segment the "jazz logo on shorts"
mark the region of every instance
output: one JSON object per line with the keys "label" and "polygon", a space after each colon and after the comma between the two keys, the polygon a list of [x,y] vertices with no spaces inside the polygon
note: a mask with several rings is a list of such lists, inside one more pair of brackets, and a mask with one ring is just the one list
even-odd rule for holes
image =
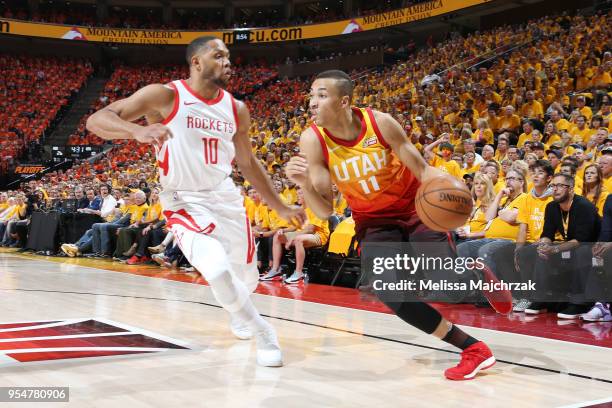
{"label": "jazz logo on shorts", "polygon": [[34,362],[84,358],[101,357],[164,352],[172,350],[190,350],[185,343],[147,331],[104,319],[85,318],[48,321],[6,323],[0,323],[0,366]]}

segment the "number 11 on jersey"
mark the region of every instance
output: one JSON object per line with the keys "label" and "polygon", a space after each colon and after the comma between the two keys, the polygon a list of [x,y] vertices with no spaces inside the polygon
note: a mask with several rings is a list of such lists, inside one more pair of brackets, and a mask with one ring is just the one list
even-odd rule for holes
{"label": "number 11 on jersey", "polygon": [[[371,192],[373,190],[373,191],[377,191],[381,190],[375,176],[371,176],[369,179],[365,180],[359,180],[359,184],[360,184],[365,194],[370,194]],[[372,185],[372,189],[371,190],[368,184],[368,182]]]}

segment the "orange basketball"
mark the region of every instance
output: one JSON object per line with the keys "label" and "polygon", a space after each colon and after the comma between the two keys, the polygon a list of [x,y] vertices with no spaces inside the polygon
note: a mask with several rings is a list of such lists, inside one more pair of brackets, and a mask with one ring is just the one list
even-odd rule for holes
{"label": "orange basketball", "polygon": [[472,210],[473,206],[471,193],[465,184],[451,175],[442,175],[432,178],[421,184],[416,194],[415,203],[417,213],[422,222],[433,230],[443,232],[453,230],[465,224]]}

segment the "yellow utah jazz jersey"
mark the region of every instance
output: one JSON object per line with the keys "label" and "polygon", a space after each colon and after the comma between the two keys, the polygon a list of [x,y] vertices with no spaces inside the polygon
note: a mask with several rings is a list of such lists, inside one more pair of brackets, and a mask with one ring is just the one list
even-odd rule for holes
{"label": "yellow utah jazz jersey", "polygon": [[352,211],[352,216],[357,224],[367,219],[386,218],[390,219],[407,220],[415,214],[414,198],[420,184],[413,174],[404,166],[386,142],[375,121],[373,113],[370,108],[358,108],[352,107],[353,111],[360,117],[362,128],[361,133],[355,141],[348,141],[336,138],[326,129],[313,124],[312,127],[319,139],[333,181],[345,198]]}

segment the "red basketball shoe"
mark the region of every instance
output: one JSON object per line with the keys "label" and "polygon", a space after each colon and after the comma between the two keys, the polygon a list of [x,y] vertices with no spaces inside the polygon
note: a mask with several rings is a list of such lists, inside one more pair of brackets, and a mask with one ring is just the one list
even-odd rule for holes
{"label": "red basketball shoe", "polygon": [[457,366],[450,368],[445,371],[445,375],[447,379],[460,381],[473,379],[479,371],[488,369],[495,364],[496,360],[488,346],[484,342],[480,341],[461,351],[461,360]]}

